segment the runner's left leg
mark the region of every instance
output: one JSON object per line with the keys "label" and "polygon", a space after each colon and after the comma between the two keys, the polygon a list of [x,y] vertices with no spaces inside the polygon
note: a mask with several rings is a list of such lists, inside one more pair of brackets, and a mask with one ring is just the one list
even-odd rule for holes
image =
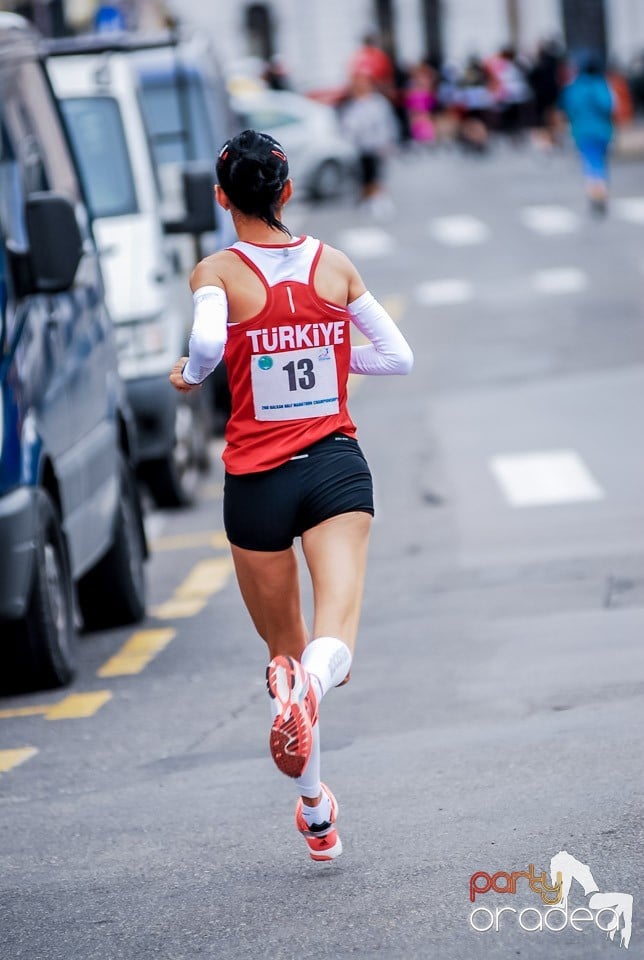
{"label": "runner's left leg", "polygon": [[[280,769],[296,779],[302,796],[315,802],[321,794],[319,763],[319,731],[314,691],[308,696],[308,677],[298,665],[309,637],[301,609],[297,557],[293,547],[283,551],[269,552],[248,550],[232,545],[232,553],[241,594],[257,630],[268,645],[270,662],[268,676],[273,724],[271,732],[271,751]],[[283,755],[283,746],[295,745],[299,756]],[[277,719],[284,715],[284,723]]]}
{"label": "runner's left leg", "polygon": [[231,545],[232,554],[239,586],[245,604],[259,634],[267,644],[270,660],[279,655],[286,655],[300,660],[308,639],[308,631],[302,614],[297,559],[294,546],[282,551],[253,551]]}

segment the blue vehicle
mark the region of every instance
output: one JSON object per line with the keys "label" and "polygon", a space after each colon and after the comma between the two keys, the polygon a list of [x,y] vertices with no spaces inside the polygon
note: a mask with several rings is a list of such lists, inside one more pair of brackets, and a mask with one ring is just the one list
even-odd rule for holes
{"label": "blue vehicle", "polygon": [[38,39],[24,20],[12,14],[0,14],[0,690],[53,687],[70,682],[75,672],[76,624],[81,616],[86,629],[141,620],[145,611],[145,540],[140,503],[132,465],[136,444],[133,422],[118,373],[113,329],[105,304],[99,262],[79,181],[57,105],[38,52]]}

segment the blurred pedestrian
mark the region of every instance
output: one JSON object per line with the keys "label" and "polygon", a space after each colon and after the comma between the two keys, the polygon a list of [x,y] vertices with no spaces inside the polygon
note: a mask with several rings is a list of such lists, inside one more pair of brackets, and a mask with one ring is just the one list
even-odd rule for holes
{"label": "blurred pedestrian", "polygon": [[358,74],[365,75],[371,78],[376,89],[391,100],[393,96],[395,87],[395,67],[392,59],[379,44],[377,36],[370,32],[363,37],[362,44],[351,57],[348,67],[348,74],[350,78]]}
{"label": "blurred pedestrian", "polygon": [[606,212],[608,196],[608,153],[614,130],[613,114],[615,107],[615,100],[607,80],[599,56],[589,54],[581,59],[577,75],[574,80],[565,87],[562,94],[562,107],[569,121],[572,136],[581,158],[587,195],[593,212],[600,215]]}
{"label": "blurred pedestrian", "polygon": [[633,98],[630,87],[624,73],[620,70],[616,64],[611,64],[608,69],[606,74],[606,78],[614,98],[614,111],[613,118],[616,127],[627,126],[633,121],[634,115],[634,107]]}
{"label": "blurred pedestrian", "polygon": [[[408,74],[403,65],[396,61],[393,55],[388,52],[374,32],[364,35],[362,44],[351,57],[348,66],[349,84],[357,74],[368,76],[372,81],[375,89],[386,97],[390,103],[397,121],[396,141],[405,145],[411,138],[406,110],[404,104],[404,91],[408,82]],[[345,101],[350,97],[351,91],[348,89]]]}
{"label": "blurred pedestrian", "polygon": [[359,72],[352,77],[349,97],[342,109],[340,116],[341,126],[346,136],[355,146],[359,156],[361,199],[376,218],[387,217],[394,210],[391,199],[384,190],[384,169],[387,157],[393,149],[397,139],[397,127],[396,118],[389,100],[378,90],[370,74]]}
{"label": "blurred pedestrian", "polygon": [[644,113],[644,50],[640,50],[630,62],[628,70],[628,77],[629,87],[633,100],[634,110],[639,113]]}
{"label": "blurred pedestrian", "polygon": [[406,110],[411,138],[414,143],[422,145],[433,143],[436,135],[433,117],[438,102],[435,90],[436,82],[435,71],[426,63],[420,63],[411,69],[409,83],[404,93],[404,105]]}
{"label": "blurred pedestrian", "polygon": [[459,91],[460,71],[455,63],[448,62],[443,64],[437,72],[437,102],[433,115],[437,144],[451,147],[457,138],[461,122],[462,110],[459,104]]}
{"label": "blurred pedestrian", "polygon": [[[347,407],[348,374],[408,374],[413,364],[413,353],[391,317],[367,290],[354,265],[344,254],[309,236],[293,238],[281,218],[292,192],[288,161],[281,145],[269,136],[249,129],[224,144],[217,160],[216,202],[231,213],[239,239],[233,246],[201,261],[190,276],[196,310],[188,355],[175,363],[169,380],[180,393],[196,390],[224,356],[230,382],[233,409],[226,430],[224,502],[224,521],[241,593],[255,628],[268,647],[267,684],[272,721],[269,742],[275,766],[297,784],[296,824],[314,861],[331,861],[343,852],[336,826],[338,805],[330,789],[321,782],[319,716],[324,696],[349,679],[359,622],[373,504],[372,478]],[[313,586],[314,614],[311,640],[302,612],[295,538],[300,538]],[[257,834],[274,817],[269,803],[262,797],[260,817],[249,828]],[[371,342],[352,347],[349,334],[353,323]],[[225,665],[222,660],[221,684],[225,685]]]}
{"label": "blurred pedestrian", "polygon": [[533,103],[533,114],[532,119],[536,145],[545,149],[551,149],[556,143],[560,125],[558,121],[558,104],[563,81],[562,71],[563,53],[558,43],[552,40],[542,42],[538,49],[536,58],[528,72],[528,80],[532,91]]}
{"label": "blurred pedestrian", "polygon": [[409,116],[405,101],[406,95],[410,82],[410,71],[400,61],[394,60],[394,76],[393,93],[389,98],[395,114],[398,128],[397,133],[397,139],[400,146],[406,148],[412,141],[412,134],[410,126]]}
{"label": "blurred pedestrian", "polygon": [[280,55],[274,54],[268,61],[262,75],[262,79],[268,88],[274,90],[290,90],[291,88],[288,71],[285,63]]}
{"label": "blurred pedestrian", "polygon": [[501,49],[500,53],[488,59],[485,65],[491,75],[493,92],[497,103],[498,117],[498,130],[516,143],[520,142],[526,126],[528,106],[532,96],[523,64],[519,60],[513,47],[508,46]]}
{"label": "blurred pedestrian", "polygon": [[471,56],[459,81],[457,96],[459,111],[458,141],[469,152],[481,154],[488,148],[491,112],[494,106],[494,98],[491,88],[490,74],[481,60],[476,56]]}

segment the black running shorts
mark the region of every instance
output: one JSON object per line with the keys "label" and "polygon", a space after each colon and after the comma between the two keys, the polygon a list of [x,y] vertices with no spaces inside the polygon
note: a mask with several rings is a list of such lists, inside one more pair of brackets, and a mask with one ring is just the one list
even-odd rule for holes
{"label": "black running shorts", "polygon": [[224,523],[228,541],[241,548],[260,551],[280,551],[290,548],[295,537],[333,516],[356,511],[374,515],[372,479],[367,462],[356,440],[340,434],[333,434],[305,449],[285,463],[271,470],[241,475],[226,473],[224,487]]}

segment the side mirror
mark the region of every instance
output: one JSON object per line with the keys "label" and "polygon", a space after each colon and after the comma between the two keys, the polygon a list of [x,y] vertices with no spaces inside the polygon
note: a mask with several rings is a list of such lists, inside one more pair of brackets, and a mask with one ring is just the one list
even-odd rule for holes
{"label": "side mirror", "polygon": [[83,243],[73,204],[65,196],[49,193],[34,193],[27,198],[25,209],[25,220],[29,249],[27,255],[31,274],[32,292],[55,293],[71,289],[83,252]]}
{"label": "side mirror", "polygon": [[201,167],[187,167],[182,173],[183,192],[185,211],[185,218],[179,221],[166,222],[164,226],[166,233],[170,234],[185,233],[196,235],[212,232],[217,229],[217,223],[215,211],[215,202],[213,194],[213,177],[210,169]]}

